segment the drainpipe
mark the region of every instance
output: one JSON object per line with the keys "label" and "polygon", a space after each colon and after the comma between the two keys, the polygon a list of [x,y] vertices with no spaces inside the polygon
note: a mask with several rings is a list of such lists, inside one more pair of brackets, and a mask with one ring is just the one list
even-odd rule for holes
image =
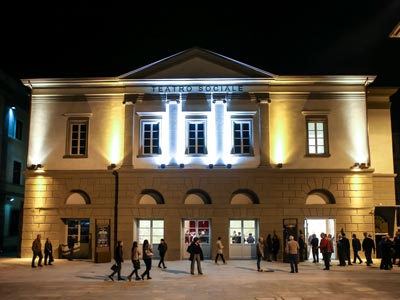
{"label": "drainpipe", "polygon": [[118,203],[119,197],[118,193],[119,189],[119,175],[117,171],[115,169],[112,173],[115,177],[115,199],[114,208],[114,241],[116,246],[118,240],[117,238],[118,234]]}

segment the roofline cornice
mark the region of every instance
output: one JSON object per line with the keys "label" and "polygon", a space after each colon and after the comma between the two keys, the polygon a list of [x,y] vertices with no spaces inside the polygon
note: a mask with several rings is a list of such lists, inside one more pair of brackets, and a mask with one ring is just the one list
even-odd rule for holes
{"label": "roofline cornice", "polygon": [[114,87],[156,86],[165,85],[235,85],[259,85],[282,86],[289,85],[293,86],[310,85],[362,85],[367,86],[375,80],[376,76],[368,75],[331,75],[327,76],[278,76],[271,78],[206,78],[152,79],[123,79],[115,77],[103,78],[54,78],[22,79],[23,84],[32,88],[57,88]]}

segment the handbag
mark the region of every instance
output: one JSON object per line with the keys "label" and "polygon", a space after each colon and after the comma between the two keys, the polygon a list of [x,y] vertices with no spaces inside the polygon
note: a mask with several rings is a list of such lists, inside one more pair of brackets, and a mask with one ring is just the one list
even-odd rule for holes
{"label": "handbag", "polygon": [[140,261],[139,260],[135,260],[134,263],[134,268],[136,269],[140,269]]}
{"label": "handbag", "polygon": [[111,267],[112,272],[113,271],[117,271],[119,267],[118,266],[117,264],[113,264]]}

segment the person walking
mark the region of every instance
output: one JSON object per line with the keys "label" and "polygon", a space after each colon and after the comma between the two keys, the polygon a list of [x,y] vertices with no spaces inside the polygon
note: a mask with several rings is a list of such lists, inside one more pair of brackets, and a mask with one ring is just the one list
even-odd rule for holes
{"label": "person walking", "polygon": [[41,242],[41,236],[42,235],[38,234],[36,239],[33,241],[32,245],[32,249],[33,255],[32,262],[31,264],[32,268],[36,268],[35,263],[36,258],[38,257],[38,266],[40,267],[44,266],[41,263],[43,258]]}
{"label": "person walking", "polygon": [[134,241],[132,245],[131,252],[131,259],[133,267],[133,271],[127,277],[130,282],[133,275],[134,274],[136,275],[135,279],[137,280],[141,280],[141,278],[138,273],[138,271],[140,268],[140,257],[141,253],[139,249],[137,241]]}
{"label": "person walking", "polygon": [[158,267],[161,268],[161,266],[165,269],[167,268],[164,261],[167,250],[167,244],[164,239],[161,239],[160,242],[159,246],[158,244],[158,248],[160,259],[160,260],[158,264]]}
{"label": "person walking", "polygon": [[289,260],[291,269],[291,273],[298,273],[298,259],[299,251],[300,247],[297,241],[294,240],[294,236],[290,234],[289,239],[289,240],[286,245],[286,249],[285,250],[288,255]]}
{"label": "person walking", "polygon": [[375,243],[370,235],[366,232],[364,232],[363,235],[364,235],[364,239],[362,243],[362,250],[363,250],[365,255],[366,261],[367,266],[371,266],[373,264],[372,257],[372,250],[375,254],[376,247],[375,249]]}
{"label": "person walking", "polygon": [[220,256],[223,262],[224,265],[226,262],[224,258],[223,251],[224,246],[223,245],[221,239],[221,237],[219,236],[216,243],[217,251],[215,259],[215,264],[218,264],[218,259]]}
{"label": "person walking", "polygon": [[319,240],[316,235],[317,234],[312,234],[311,242],[312,253],[313,259],[313,263],[319,263],[319,255],[318,250],[319,244]]}
{"label": "person walking", "polygon": [[73,255],[74,251],[75,240],[74,236],[70,235],[68,237],[67,245],[69,250],[68,259],[70,261],[74,260],[73,259]]}
{"label": "person walking", "polygon": [[144,280],[145,275],[147,275],[147,279],[149,280],[153,278],[150,276],[150,272],[152,265],[153,250],[151,245],[147,239],[145,239],[143,243],[142,252],[144,253],[142,254],[143,258],[146,268],[143,274],[141,274],[142,281],[143,280]]}
{"label": "person walking", "polygon": [[52,265],[52,263],[54,260],[53,253],[52,244],[50,240],[50,238],[47,238],[45,243],[44,250],[44,265]]}
{"label": "person walking", "polygon": [[358,253],[360,250],[361,252],[361,243],[359,239],[357,238],[356,234],[353,233],[352,236],[352,242],[353,254],[354,260],[353,258],[353,263],[356,263],[357,259],[359,260],[359,264],[361,264],[363,262]]}
{"label": "person walking", "polygon": [[123,241],[118,241],[114,253],[114,257],[116,266],[117,266],[115,270],[113,270],[112,274],[109,275],[110,280],[114,281],[113,275],[114,276],[117,272],[118,276],[118,280],[124,280],[121,276],[122,262],[124,261],[123,258]]}
{"label": "person walking", "polygon": [[262,237],[259,237],[258,240],[258,242],[256,246],[257,264],[257,270],[258,272],[262,272],[263,270],[261,268],[261,261],[264,257],[264,241]]}
{"label": "person walking", "polygon": [[320,244],[320,251],[322,254],[325,266],[326,267],[322,270],[330,270],[330,261],[331,245],[330,241],[328,239],[326,234],[325,233],[321,233],[320,235],[321,239]]}
{"label": "person walking", "polygon": [[203,258],[203,253],[202,249],[200,245],[200,239],[197,237],[195,237],[192,242],[189,246],[187,250],[190,254],[190,256],[189,260],[191,261],[190,270],[191,275],[194,275],[194,265],[196,261],[197,266],[197,270],[199,275],[202,275],[201,261],[205,258]]}

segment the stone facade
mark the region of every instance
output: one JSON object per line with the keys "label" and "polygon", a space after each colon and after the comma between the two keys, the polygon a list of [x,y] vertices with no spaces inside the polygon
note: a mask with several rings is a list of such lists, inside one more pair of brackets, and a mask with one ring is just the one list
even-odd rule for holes
{"label": "stone facade", "polygon": [[[26,171],[23,232],[21,256],[31,256],[30,245],[38,233],[51,238],[61,257],[67,236],[72,234],[69,221],[83,222],[85,242],[79,244],[95,262],[110,261],[116,239],[125,241],[125,255],[128,260],[131,242],[153,236],[165,238],[168,244],[167,260],[185,259],[186,254],[186,223],[206,222],[206,230],[204,239],[208,258],[215,257],[215,242],[220,235],[224,243],[226,258],[253,257],[254,245],[231,243],[234,221],[240,221],[246,233],[252,231],[257,239],[276,232],[281,241],[280,259],[284,258],[282,247],[289,233],[297,235],[300,230],[311,235],[305,225],[309,219],[323,220],[330,225],[322,230],[335,235],[342,230],[350,235],[355,232],[360,239],[365,231],[374,234],[375,207],[395,205],[393,162],[391,142],[389,99],[391,91],[371,91],[368,96],[366,86],[374,79],[366,76],[277,76],[234,61],[205,50],[194,48],[160,62],[115,78],[62,80],[58,79],[30,79],[33,89],[31,136],[28,164],[41,163],[45,172]],[[243,155],[232,154],[230,129],[234,122],[251,126],[251,150]],[[189,122],[207,127],[207,152],[191,156],[186,143]],[[310,155],[307,140],[309,119],[325,124],[323,155]],[[84,128],[88,141],[83,156],[68,152],[72,144],[68,129],[71,119]],[[160,124],[160,150],[149,155],[145,151],[143,124]],[[99,247],[98,224],[108,233],[108,247]],[[163,220],[162,228],[140,225],[141,220]],[[245,221],[255,221],[250,230],[246,228]],[[104,248],[109,255],[101,258]]]}

